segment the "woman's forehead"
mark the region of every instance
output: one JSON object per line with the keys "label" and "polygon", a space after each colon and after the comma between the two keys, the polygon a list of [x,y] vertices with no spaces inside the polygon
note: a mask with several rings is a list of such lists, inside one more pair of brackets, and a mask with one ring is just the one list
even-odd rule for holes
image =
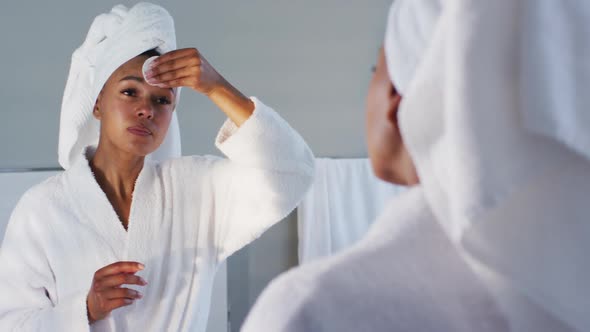
{"label": "woman's forehead", "polygon": [[[144,78],[142,68],[144,63],[150,56],[140,55],[131,59],[122,65],[113,72],[107,81],[106,85],[112,85],[122,81],[134,81],[148,85]],[[177,93],[177,87],[172,89],[164,89],[169,91],[175,96]]]}
{"label": "woman's forehead", "polygon": [[126,77],[135,77],[137,81],[143,81],[142,67],[143,63],[147,58],[143,56],[137,56],[124,63],[113,72],[108,79],[105,85],[109,85],[117,83],[122,80]]}
{"label": "woman's forehead", "polygon": [[144,62],[149,57],[143,56],[138,56],[133,58],[126,62],[118,68],[113,73],[110,77],[117,76],[124,76],[132,74],[135,74],[142,78],[141,70]]}

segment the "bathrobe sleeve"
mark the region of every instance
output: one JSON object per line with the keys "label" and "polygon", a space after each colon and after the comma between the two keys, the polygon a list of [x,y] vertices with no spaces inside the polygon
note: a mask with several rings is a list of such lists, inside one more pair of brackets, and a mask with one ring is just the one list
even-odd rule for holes
{"label": "bathrobe sleeve", "polygon": [[271,226],[285,217],[297,206],[312,183],[314,172],[314,157],[310,149],[301,136],[273,110],[262,103],[256,98],[252,98],[255,104],[255,110],[249,119],[238,128],[230,119],[225,122],[216,139],[216,145],[228,158],[217,161],[212,168],[212,178],[214,197],[214,218],[212,227],[217,260],[221,261],[258,237]]}
{"label": "bathrobe sleeve", "polygon": [[[43,197],[32,198],[30,193],[26,193],[16,206],[10,218],[0,252],[0,331],[56,331],[71,332],[89,331],[89,324],[86,311],[86,299],[87,291],[78,291],[74,290],[69,294],[61,294],[57,301],[55,281],[47,254],[51,247],[60,247],[55,245],[47,247],[51,244],[50,229],[42,217],[43,211],[39,211],[39,202]],[[75,273],[76,268],[72,266],[72,273]]]}

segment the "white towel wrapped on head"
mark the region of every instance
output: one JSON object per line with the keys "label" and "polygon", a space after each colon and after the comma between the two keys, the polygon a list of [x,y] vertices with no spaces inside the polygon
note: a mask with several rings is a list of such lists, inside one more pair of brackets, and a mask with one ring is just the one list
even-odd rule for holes
{"label": "white towel wrapped on head", "polygon": [[415,75],[415,72],[429,43],[434,27],[440,14],[442,5],[440,0],[434,0],[432,1],[394,1],[390,9],[384,42],[384,48],[389,74],[395,88],[402,96],[405,93],[408,85]]}
{"label": "white towel wrapped on head", "polygon": [[[105,83],[115,70],[128,61],[146,51],[154,49],[162,54],[176,49],[176,39],[173,19],[165,9],[153,4],[142,2],[128,9],[122,5],[114,6],[110,13],[101,14],[95,18],[83,43],[73,54],[70,70],[64,93],[61,110],[59,141],[59,162],[64,169],[68,169],[76,159],[80,157],[85,147],[89,145],[97,145],[99,136],[99,121],[94,118],[92,112],[97,98]],[[162,144],[150,157],[159,160],[180,156],[181,152],[179,127],[175,111],[167,135]],[[178,89],[176,103],[178,102]]]}

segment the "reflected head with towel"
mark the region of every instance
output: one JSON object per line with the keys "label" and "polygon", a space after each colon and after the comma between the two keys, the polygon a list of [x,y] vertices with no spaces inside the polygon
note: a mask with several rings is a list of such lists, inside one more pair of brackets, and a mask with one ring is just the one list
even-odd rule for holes
{"label": "reflected head with towel", "polygon": [[385,181],[401,185],[415,185],[419,183],[419,179],[413,161],[404,144],[400,131],[397,118],[397,114],[402,97],[389,77],[383,48],[380,48],[377,62],[369,88],[366,105],[366,124],[368,152],[375,175]]}
{"label": "reflected head with towel", "polygon": [[398,120],[398,113],[404,96],[420,62],[427,44],[430,40],[433,27],[441,10],[441,5],[439,1],[423,1],[407,4],[400,1],[395,1],[390,11],[384,45],[380,48],[373,76],[369,86],[366,107],[366,127],[368,152],[374,172],[379,179],[396,184],[412,186],[420,183],[415,165],[403,139]]}

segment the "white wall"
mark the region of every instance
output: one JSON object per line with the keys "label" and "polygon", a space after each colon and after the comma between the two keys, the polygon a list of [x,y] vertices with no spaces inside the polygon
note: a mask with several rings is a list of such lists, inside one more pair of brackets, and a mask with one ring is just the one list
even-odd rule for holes
{"label": "white wall", "polygon": [[[246,94],[257,96],[273,107],[301,133],[318,156],[349,157],[366,157],[364,133],[364,110],[365,94],[382,36],[390,0],[351,1],[347,0],[294,0],[206,1],[166,0],[157,2],[163,4],[176,19],[179,47],[197,47],[220,72]],[[24,1],[3,1],[0,7],[0,38],[4,46],[0,54],[0,102],[0,167],[17,166],[57,166],[57,138],[60,105],[71,53],[82,41],[94,16],[120,1],[92,1],[70,0]],[[229,300],[236,312],[245,312],[268,280],[296,262],[296,236],[293,216],[277,226],[229,261]],[[212,143],[216,132],[224,117],[205,97],[185,90],[179,107],[184,154],[218,153]],[[242,318],[231,326],[236,331]],[[233,284],[237,280],[248,286]]]}

